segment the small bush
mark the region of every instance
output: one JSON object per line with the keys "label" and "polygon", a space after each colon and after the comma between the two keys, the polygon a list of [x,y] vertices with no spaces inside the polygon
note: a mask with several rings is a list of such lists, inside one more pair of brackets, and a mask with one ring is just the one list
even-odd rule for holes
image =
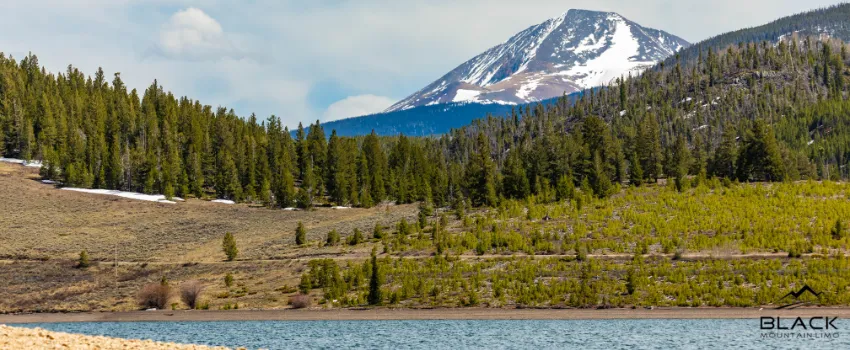
{"label": "small bush", "polygon": [[171,299],[173,299],[173,293],[169,285],[160,283],[151,283],[144,286],[138,295],[138,303],[140,307],[147,309],[149,308],[164,309],[170,304]]}
{"label": "small bush", "polygon": [[377,239],[381,239],[384,237],[382,225],[381,227],[380,223],[376,223],[374,228],[373,231],[373,238]]}
{"label": "small bush", "polygon": [[311,305],[311,299],[309,295],[302,294],[298,294],[291,297],[290,298],[289,302],[292,307],[296,309],[306,308]]}
{"label": "small bush", "polygon": [[230,287],[233,285],[234,279],[233,275],[231,273],[227,273],[225,277],[224,278],[224,283],[226,287]]}
{"label": "small bush", "polygon": [[296,246],[297,245],[304,245],[306,242],[306,230],[302,222],[298,222],[296,230],[295,239]]}
{"label": "small bush", "polygon": [[199,307],[198,302],[203,291],[205,287],[201,282],[196,280],[185,282],[180,286],[180,295],[181,301],[185,304],[191,309],[195,309]]}
{"label": "small bush", "polygon": [[333,229],[328,233],[326,241],[326,246],[335,246],[339,244],[340,240],[340,236],[338,232],[334,229]]}
{"label": "small bush", "polygon": [[578,243],[576,243],[576,245],[574,249],[575,250],[576,258],[579,261],[586,261],[588,257],[587,254],[587,250],[585,246]]}
{"label": "small bush", "polygon": [[411,233],[411,230],[408,223],[403,217],[402,219],[397,226],[397,234],[402,237],[407,236]]}
{"label": "small bush", "polygon": [[349,245],[356,245],[364,241],[363,236],[361,232],[358,228],[355,228],[353,233],[350,238],[348,242]]}
{"label": "small bush", "polygon": [[224,235],[222,245],[222,249],[226,255],[227,261],[231,261],[235,260],[238,254],[238,250],[234,236],[229,232]]}
{"label": "small bush", "polygon": [[311,278],[309,274],[305,273],[304,275],[303,273],[298,287],[299,291],[303,294],[308,294],[312,288],[312,283]]}
{"label": "small bush", "polygon": [[796,248],[791,248],[788,252],[788,258],[800,258],[802,257],[802,253],[799,249],[795,247]]}
{"label": "small bush", "polygon": [[844,236],[844,229],[841,220],[836,220],[836,221],[831,231],[831,234],[834,240],[841,240]]}
{"label": "small bush", "polygon": [[89,267],[90,265],[90,261],[89,256],[86,250],[82,250],[79,255],[78,263],[77,264],[77,268],[79,268],[84,269]]}

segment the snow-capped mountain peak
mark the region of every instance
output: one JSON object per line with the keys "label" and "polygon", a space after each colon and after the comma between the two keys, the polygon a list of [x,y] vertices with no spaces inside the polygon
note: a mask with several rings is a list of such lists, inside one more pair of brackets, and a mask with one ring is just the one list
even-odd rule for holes
{"label": "snow-capped mountain peak", "polygon": [[581,10],[569,10],[561,15],[526,29],[504,42],[462,64],[438,80],[390,107],[387,112],[402,110],[424,105],[454,102],[467,102],[513,104],[527,103],[606,84],[619,77],[640,72],[690,44],[679,37],[657,30],[640,26],[616,13]]}

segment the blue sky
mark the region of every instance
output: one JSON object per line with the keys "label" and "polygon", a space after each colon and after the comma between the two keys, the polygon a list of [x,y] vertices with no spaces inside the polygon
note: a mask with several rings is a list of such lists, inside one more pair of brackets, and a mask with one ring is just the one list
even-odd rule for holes
{"label": "blue sky", "polygon": [[41,64],[51,71],[64,71],[69,63],[91,75],[100,66],[110,75],[119,71],[127,86],[144,90],[155,78],[169,91],[215,106],[233,107],[243,117],[255,112],[261,119],[275,113],[288,125],[337,119],[380,111],[431,82],[469,58],[509,38],[516,32],[573,8],[614,11],[645,26],[664,30],[693,42],[725,31],[761,24],[785,15],[835,3],[835,1],[741,0],[693,1],[651,0],[642,1],[502,0],[302,0],[298,1],[138,0],[0,0],[0,51],[19,58],[30,52],[37,54]]}

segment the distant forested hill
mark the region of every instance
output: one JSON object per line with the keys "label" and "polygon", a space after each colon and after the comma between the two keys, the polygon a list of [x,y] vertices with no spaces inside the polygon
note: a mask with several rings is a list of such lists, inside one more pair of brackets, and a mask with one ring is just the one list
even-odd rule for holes
{"label": "distant forested hill", "polygon": [[[741,43],[766,41],[775,42],[781,38],[795,34],[802,38],[809,36],[819,37],[823,34],[845,41],[850,41],[850,3],[845,3],[781,18],[767,24],[738,30],[721,34],[705,40],[683,49],[679,53],[680,58],[685,61],[693,61],[710,49],[715,51],[722,50],[731,45],[737,45]],[[675,62],[675,56],[671,56],[664,63],[671,63]]]}

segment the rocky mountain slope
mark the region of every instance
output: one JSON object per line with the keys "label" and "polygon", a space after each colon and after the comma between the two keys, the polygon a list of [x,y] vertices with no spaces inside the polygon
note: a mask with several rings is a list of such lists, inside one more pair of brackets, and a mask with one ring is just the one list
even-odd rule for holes
{"label": "rocky mountain slope", "polygon": [[459,102],[469,102],[512,105],[538,101],[587,88],[606,84],[619,77],[637,73],[689,45],[687,41],[662,31],[641,26],[616,13],[579,10],[572,10],[524,30],[503,43],[492,48],[464,63],[428,86],[388,108],[386,112],[400,111],[420,106]]}

